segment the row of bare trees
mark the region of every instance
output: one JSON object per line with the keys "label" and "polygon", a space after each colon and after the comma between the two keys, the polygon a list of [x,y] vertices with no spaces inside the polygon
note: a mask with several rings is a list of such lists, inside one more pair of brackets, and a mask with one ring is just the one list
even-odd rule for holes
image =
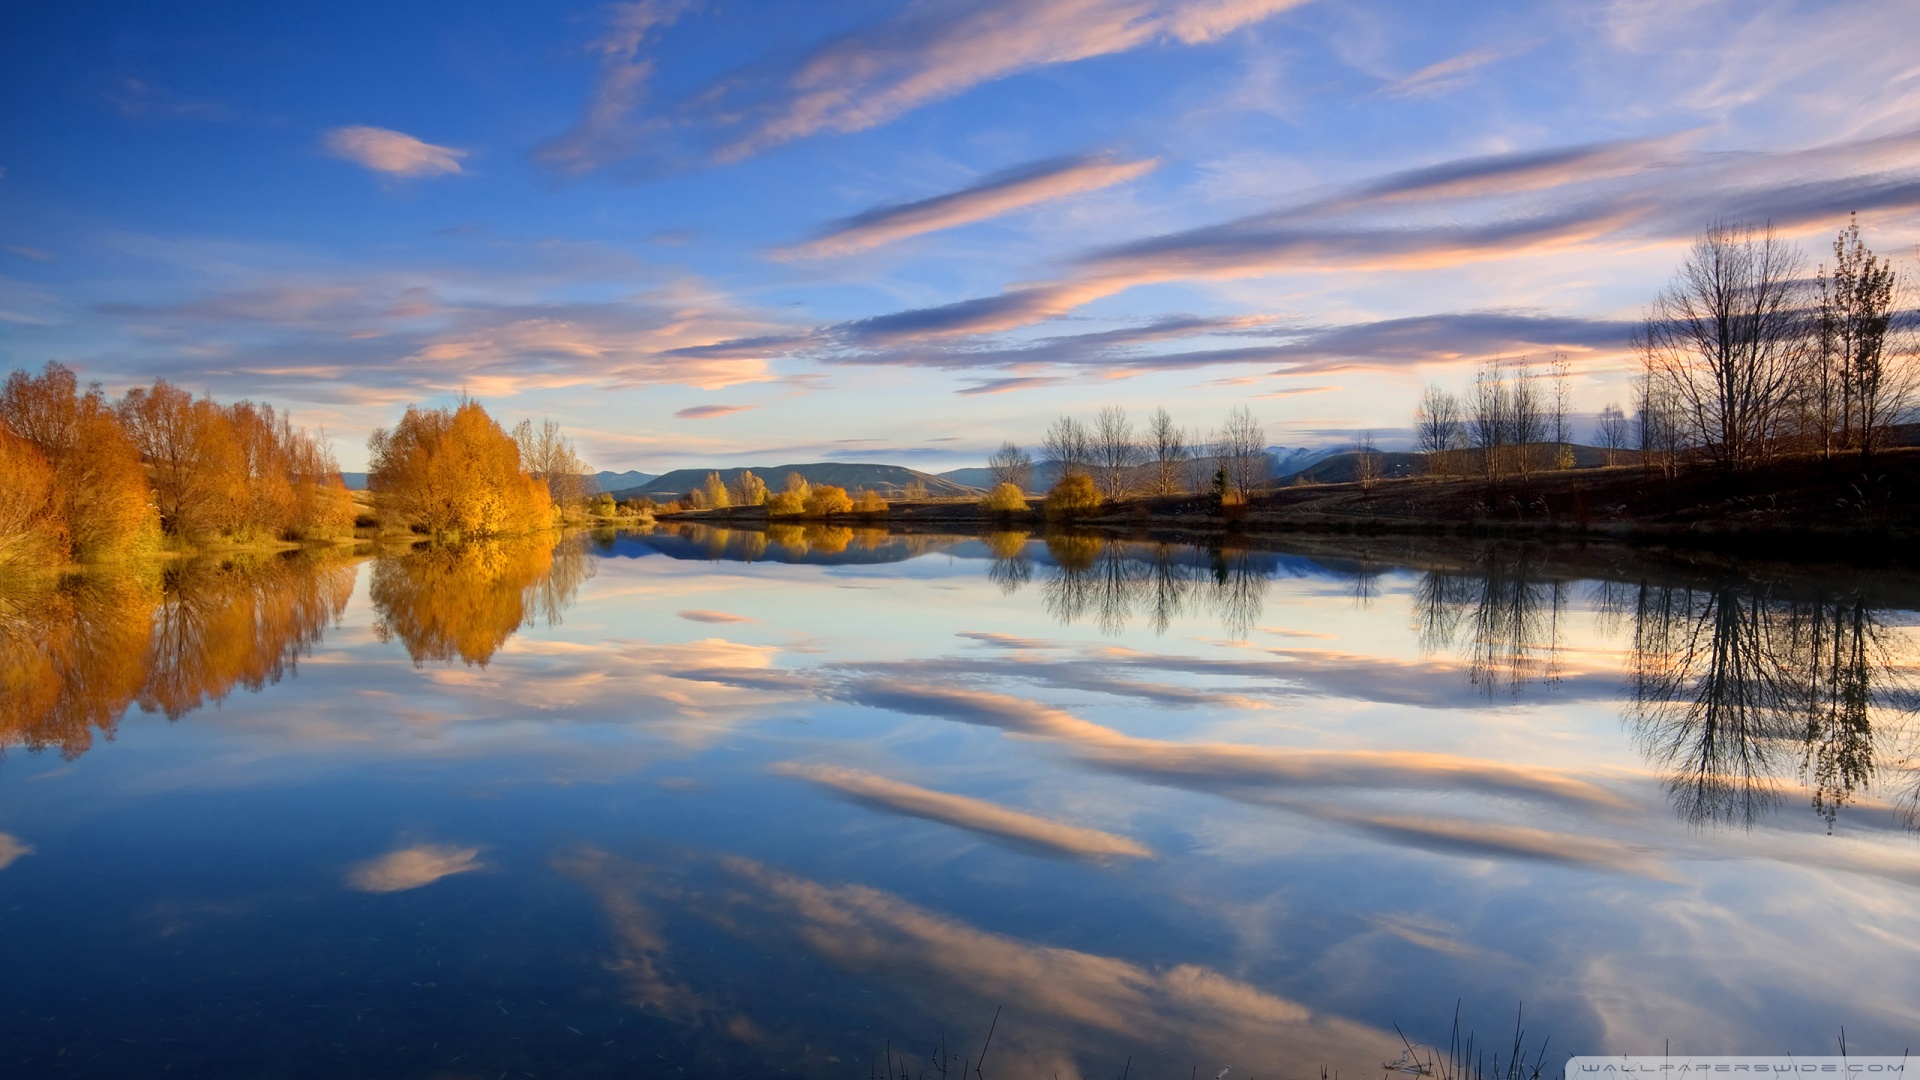
{"label": "row of bare trees", "polygon": [[1102,498],[1108,501],[1140,495],[1176,495],[1206,490],[1210,484],[1243,501],[1264,486],[1269,478],[1265,427],[1244,405],[1231,411],[1222,426],[1210,434],[1191,432],[1177,424],[1165,408],[1158,408],[1138,429],[1123,408],[1108,405],[1089,423],[1067,414],[1059,417],[1042,438],[1039,463],[1027,450],[1007,442],[988,459],[994,485],[1009,484],[1023,492],[1034,490],[1036,465],[1045,464],[1055,485],[1069,476],[1088,477]]}
{"label": "row of bare trees", "polygon": [[1564,356],[1556,355],[1548,364],[1537,366],[1526,358],[1484,360],[1465,399],[1436,385],[1428,386],[1415,412],[1415,445],[1434,474],[1462,474],[1477,471],[1494,482],[1509,476],[1529,477],[1539,469],[1572,467],[1569,379],[1569,366]]}
{"label": "row of bare trees", "polygon": [[[1884,448],[1920,402],[1920,337],[1912,278],[1865,246],[1855,220],[1833,240],[1833,261],[1808,274],[1805,255],[1768,229],[1717,222],[1699,236],[1673,279],[1650,306],[1634,341],[1642,369],[1635,385],[1632,417],[1615,401],[1600,409],[1591,435],[1613,465],[1631,457],[1670,474],[1689,461],[1705,461],[1729,471],[1746,470],[1787,455],[1870,455]],[[1558,356],[1542,370],[1524,361],[1484,361],[1465,399],[1429,385],[1415,413],[1415,444],[1436,473],[1480,472],[1491,480],[1572,465],[1566,361]]]}

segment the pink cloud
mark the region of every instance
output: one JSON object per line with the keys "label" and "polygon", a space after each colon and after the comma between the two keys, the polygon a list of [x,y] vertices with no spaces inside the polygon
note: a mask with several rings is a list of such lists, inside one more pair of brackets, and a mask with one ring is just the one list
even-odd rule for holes
{"label": "pink cloud", "polygon": [[679,410],[675,413],[676,418],[686,420],[712,419],[750,410],[755,406],[737,405],[703,405],[690,407]]}

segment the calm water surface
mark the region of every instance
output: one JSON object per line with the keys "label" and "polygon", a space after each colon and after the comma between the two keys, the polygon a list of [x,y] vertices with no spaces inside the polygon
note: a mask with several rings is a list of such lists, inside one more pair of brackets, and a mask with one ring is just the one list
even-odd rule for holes
{"label": "calm water surface", "polygon": [[1368,1076],[1410,1039],[1445,1046],[1456,1003],[1483,1035],[1509,1032],[1516,1003],[1556,1053],[1828,1053],[1844,1025],[1850,1050],[1899,1054],[1920,1030],[1920,862],[1913,727],[1918,589],[1897,575],[1664,566],[1630,554],[1439,547],[1360,559],[1352,544],[1279,553],[1035,536],[912,537],[819,528],[765,534],[687,529],[447,550],[251,559],[92,575],[0,596],[0,1075],[127,1077],[867,1076],[883,1054],[917,1077],[944,1048],[961,1069],[999,1013],[986,1075],[1314,1077],[1322,1064]]}

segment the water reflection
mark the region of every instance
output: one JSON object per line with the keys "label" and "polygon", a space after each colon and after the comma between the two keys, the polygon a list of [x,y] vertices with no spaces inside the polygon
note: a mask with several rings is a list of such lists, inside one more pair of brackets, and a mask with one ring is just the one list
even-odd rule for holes
{"label": "water reflection", "polygon": [[[1046,610],[1064,624],[1091,620],[1104,634],[1119,635],[1136,617],[1143,617],[1156,634],[1164,634],[1177,617],[1211,611],[1231,637],[1244,638],[1259,621],[1267,589],[1279,566],[1275,557],[1238,548],[1209,547],[1165,542],[1136,542],[1064,533],[1048,533],[1043,541],[1049,564],[1040,586]],[[1035,576],[1026,533],[998,533],[989,535],[989,550],[994,560],[988,575],[1011,595]]]}
{"label": "water reflection", "polygon": [[1634,594],[1629,719],[1646,756],[1666,771],[1669,796],[1678,812],[1691,823],[1751,825],[1779,801],[1782,781],[1794,775],[1809,790],[1811,806],[1832,826],[1839,811],[1910,751],[1910,717],[1916,701],[1907,645],[1885,627],[1883,616],[1858,595],[1776,599],[1744,582],[1704,586],[1640,585]]}
{"label": "water reflection", "polygon": [[56,746],[70,759],[90,749],[96,732],[110,737],[130,704],[174,718],[226,697],[237,685],[254,691],[283,678],[341,614],[353,588],[354,563],[338,556],[294,556],[192,561],[147,571],[103,570],[52,581],[17,583],[0,600],[0,746],[19,745],[36,751]]}
{"label": "water reflection", "polygon": [[415,664],[458,660],[483,667],[516,631],[537,622],[556,623],[584,582],[593,576],[595,566],[582,537],[573,537],[557,542],[549,535],[455,545],[423,545],[404,554],[375,561],[369,591],[379,619],[374,628],[381,641],[400,640]]}
{"label": "water reflection", "polygon": [[1466,664],[1470,683],[1490,694],[1499,689],[1514,691],[1532,681],[1558,682],[1563,618],[1569,602],[1568,582],[1545,574],[1535,551],[1494,548],[1481,551],[1465,568],[1425,571],[1415,585],[1413,603],[1415,627],[1422,650],[1429,654],[1457,650]]}

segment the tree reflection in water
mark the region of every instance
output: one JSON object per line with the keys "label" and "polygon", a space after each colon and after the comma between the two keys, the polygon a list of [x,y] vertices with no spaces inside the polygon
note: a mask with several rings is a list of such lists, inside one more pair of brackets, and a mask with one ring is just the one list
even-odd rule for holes
{"label": "tree reflection in water", "polygon": [[458,659],[467,664],[484,666],[515,632],[538,621],[555,624],[582,584],[594,574],[594,563],[581,536],[558,539],[549,533],[507,540],[449,545],[423,545],[405,554],[375,561],[369,594],[380,619],[373,628],[382,641],[400,640],[416,665]]}
{"label": "tree reflection in water", "polygon": [[340,616],[352,591],[355,570],[351,560],[329,553],[190,561],[160,569],[102,568],[54,581],[16,582],[0,599],[0,746],[19,745],[35,751],[56,746],[69,759],[88,751],[97,732],[110,738],[131,703],[174,719],[202,705],[224,699],[238,685],[254,691],[285,676]]}
{"label": "tree reflection in water", "polygon": [[1569,599],[1567,582],[1547,577],[1531,551],[1491,548],[1477,554],[1468,570],[1426,571],[1414,588],[1413,608],[1415,628],[1422,651],[1430,654],[1457,649],[1464,655],[1471,683],[1489,694],[1502,687],[1512,692],[1531,681],[1557,682],[1560,676],[1561,624]]}
{"label": "tree reflection in water", "polygon": [[[1832,827],[1839,811],[1884,774],[1895,782],[1910,770],[1915,689],[1909,674],[1910,648],[1858,594],[1779,600],[1744,582],[1701,587],[1643,584],[1634,592],[1629,719],[1647,757],[1668,772],[1669,797],[1682,816],[1693,823],[1751,825],[1780,799],[1781,782],[1793,774],[1808,789],[1812,806]],[[1897,795],[1912,825],[1915,789]]]}
{"label": "tree reflection in water", "polygon": [[[1251,552],[1236,548],[1203,548],[1185,544],[1122,541],[1053,531],[1043,539],[1052,563],[1040,585],[1044,605],[1056,619],[1067,624],[1091,619],[1104,634],[1120,634],[1136,615],[1144,615],[1157,634],[1164,634],[1177,616],[1212,609],[1232,637],[1244,638],[1257,624],[1274,568]],[[993,533],[986,538],[993,560],[988,577],[1010,595],[1032,580],[1034,571],[1025,533]]]}

